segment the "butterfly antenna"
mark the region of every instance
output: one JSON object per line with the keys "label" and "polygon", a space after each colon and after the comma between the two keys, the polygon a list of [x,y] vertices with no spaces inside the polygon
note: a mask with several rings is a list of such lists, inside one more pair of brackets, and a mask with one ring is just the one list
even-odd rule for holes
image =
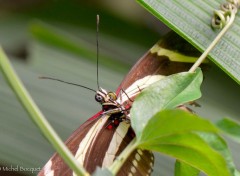
{"label": "butterfly antenna", "polygon": [[96,92],[95,90],[85,86],[73,83],[69,82],[54,78],[42,76],[38,78],[41,79],[45,79],[57,81],[68,84],[73,85],[87,89],[91,91]]}
{"label": "butterfly antenna", "polygon": [[98,38],[99,32],[99,15],[97,15],[96,18],[96,38],[97,52],[97,83],[98,91],[100,89],[99,82],[99,68],[98,70],[99,66],[99,42]]}

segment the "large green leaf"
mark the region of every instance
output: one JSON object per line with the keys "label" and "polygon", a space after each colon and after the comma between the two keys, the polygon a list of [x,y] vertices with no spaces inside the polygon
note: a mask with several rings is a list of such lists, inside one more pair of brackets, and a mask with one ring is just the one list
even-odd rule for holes
{"label": "large green leaf", "polygon": [[[240,176],[240,174],[236,168],[232,157],[228,147],[226,143],[220,136],[213,133],[208,133],[198,132],[197,134],[215,150],[217,151],[225,158],[227,166],[232,176]],[[184,163],[177,160],[175,164],[175,176],[180,176],[189,175],[193,176],[198,175],[198,170]]]}
{"label": "large green leaf", "polygon": [[232,176],[240,176],[240,173],[236,170],[235,165],[232,158],[231,154],[225,141],[219,136],[213,133],[206,133],[198,132],[197,134],[206,142],[215,150],[217,151],[225,158],[226,162],[228,168],[231,173]]}
{"label": "large green leaf", "polygon": [[213,125],[207,120],[200,118],[195,115],[191,114],[191,113],[180,110],[163,110],[158,113],[151,118],[144,129],[141,136],[139,136],[138,141],[142,141],[140,143],[150,142],[153,141],[153,142],[163,137],[169,136],[173,134],[179,134],[185,132],[196,131],[200,131],[217,132],[217,128]]}
{"label": "large green leaf", "polygon": [[210,147],[199,137],[195,134],[189,133],[184,133],[184,134],[168,136],[158,141],[157,141],[150,146],[143,146],[143,148],[148,149],[149,149],[163,153],[174,157],[182,161],[187,163],[192,166],[202,171],[210,176],[217,176],[222,175],[220,176],[230,175],[224,159],[222,156]]}
{"label": "large green leaf", "polygon": [[216,128],[209,121],[196,117],[196,116],[186,112],[178,110],[166,110],[160,112],[153,117],[149,122],[145,128],[143,132],[141,137],[137,141],[140,147],[140,148],[157,151],[174,157],[181,161],[186,163],[204,172],[209,175],[215,176],[216,175],[230,175],[227,167],[226,162],[222,156],[218,152],[208,145],[199,135],[194,133],[195,131],[217,132]]}
{"label": "large green leaf", "polygon": [[[136,0],[141,4],[165,24],[187,40],[197,48],[201,51],[204,51],[215,38],[219,31],[212,29],[211,25],[211,21],[213,14],[214,9],[219,9],[220,4],[225,1],[219,0],[205,1],[199,0],[191,1],[187,1],[151,0]],[[224,71],[239,83],[240,83],[240,37],[238,34],[240,26],[240,14],[238,13],[235,20],[234,24],[221,41],[213,50],[210,54],[210,59],[223,69]]]}
{"label": "large green leaf", "polygon": [[137,136],[139,136],[146,125],[148,120],[155,114],[163,109],[169,109],[174,108],[179,105],[200,98],[201,94],[200,89],[200,85],[202,81],[202,73],[199,68],[196,73],[191,73],[185,72],[168,76],[153,84],[146,89],[136,98],[131,110],[131,120],[132,126]]}

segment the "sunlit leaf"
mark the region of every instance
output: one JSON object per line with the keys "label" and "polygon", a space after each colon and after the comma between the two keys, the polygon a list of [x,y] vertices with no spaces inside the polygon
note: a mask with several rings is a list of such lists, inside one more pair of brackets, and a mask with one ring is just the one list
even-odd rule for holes
{"label": "sunlit leaf", "polygon": [[191,73],[185,72],[169,76],[157,82],[150,86],[146,89],[136,98],[131,110],[131,120],[132,126],[135,131],[136,135],[138,136],[146,125],[148,120],[155,114],[160,111],[164,109],[169,109],[174,108],[179,105],[199,98],[201,95],[200,89],[200,85],[202,81],[202,73],[199,68],[195,73]]}
{"label": "sunlit leaf", "polygon": [[217,132],[217,128],[213,125],[209,121],[202,118],[197,117],[197,116],[185,111],[181,110],[163,110],[152,117],[148,122],[141,135],[138,140],[142,143],[154,141],[166,136],[188,132],[195,131],[200,131]]}
{"label": "sunlit leaf", "polygon": [[175,166],[175,176],[198,176],[199,174],[199,170],[196,169],[185,163],[181,162],[177,160],[176,159]]}
{"label": "sunlit leaf", "polygon": [[228,169],[229,167],[229,172],[230,170],[232,176],[239,176],[239,172],[236,170],[235,165],[232,158],[231,154],[226,143],[220,136],[213,133],[208,133],[198,132],[197,134],[206,142],[215,150],[217,151],[225,158]]}
{"label": "sunlit leaf", "polygon": [[141,146],[142,148],[152,150],[163,153],[176,158],[182,162],[184,162],[200,170],[210,176],[219,176],[217,175],[225,176],[229,176],[230,174],[227,167],[226,162],[220,154],[214,150],[203,140],[196,134],[192,133],[182,133],[180,134],[175,134],[168,136],[163,137],[157,140],[152,141]]}

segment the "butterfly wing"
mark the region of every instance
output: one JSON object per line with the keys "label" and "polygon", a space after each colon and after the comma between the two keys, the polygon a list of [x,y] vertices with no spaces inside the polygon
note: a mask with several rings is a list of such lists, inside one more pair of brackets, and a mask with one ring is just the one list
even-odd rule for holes
{"label": "butterfly wing", "polygon": [[[75,157],[82,166],[90,173],[94,172],[97,166],[102,167],[107,167],[111,165],[116,158],[124,149],[128,144],[135,136],[133,131],[130,126],[130,124],[125,121],[119,123],[119,125],[115,126],[110,130],[106,128],[111,122],[109,115],[104,114],[87,121],[78,128],[69,138],[66,142],[66,144]],[[118,174],[120,176],[127,175],[131,173],[134,175],[147,175],[151,172],[153,164],[153,156],[151,152],[147,151],[135,150],[131,155],[127,162],[123,166]],[[67,166],[60,156],[56,152],[53,156],[38,174],[40,176],[66,176],[74,175],[73,171]],[[119,114],[113,114],[116,116]],[[140,168],[135,166],[140,166]]]}
{"label": "butterfly wing", "polygon": [[[97,166],[102,167],[106,167],[112,164],[113,160],[118,156],[134,137],[134,133],[129,124],[125,121],[121,122],[110,130],[107,128],[114,116],[119,116],[119,114],[114,114],[110,115],[105,114],[101,115],[101,111],[79,127],[69,138],[65,143],[76,158],[86,169],[90,174],[95,170]],[[155,45],[136,63],[122,82],[116,92],[118,96],[118,102],[123,103],[127,102],[130,103],[129,98],[132,99],[143,89],[165,76],[175,73],[188,70],[192,64],[188,63],[172,61],[172,58],[166,54],[166,49],[174,50],[188,53],[198,54],[198,52],[180,38],[173,33],[171,33],[166,37]],[[120,170],[118,175],[148,175],[151,173],[154,160],[152,152],[144,151],[138,149],[133,152]],[[71,171],[58,154],[55,154],[48,162],[40,172],[38,176],[51,175],[73,175],[72,171]],[[173,48],[173,46],[177,46],[180,42],[180,48]],[[120,90],[126,90],[126,95]]]}
{"label": "butterfly wing", "polygon": [[[202,54],[174,32],[171,32],[168,34],[159,41],[148,51],[142,56],[132,68],[119,86],[115,93],[118,95],[118,101],[120,104],[124,104],[129,107],[134,99],[142,90],[155,82],[160,80],[166,76],[185,71],[188,71],[191,67],[193,62],[195,62],[197,58]],[[125,90],[124,92],[121,90]]]}
{"label": "butterfly wing", "polygon": [[[87,121],[80,126],[76,131],[74,131],[65,143],[69,149],[75,156],[79,148],[79,146],[83,141],[86,137],[87,135],[89,136],[94,135],[93,132],[93,130],[91,132],[90,129],[95,129],[94,128],[98,122],[101,116],[100,117],[99,113],[94,116],[96,117],[92,119]],[[38,174],[40,176],[51,176],[72,175],[72,171],[65,163],[60,156],[56,153],[55,153],[46,164]],[[87,146],[87,144],[84,145]]]}
{"label": "butterfly wing", "polygon": [[[140,83],[140,79],[144,81],[141,83],[148,85],[153,83],[150,80],[149,84],[144,78],[148,76],[150,78],[155,75],[155,76],[159,75],[166,76],[177,73],[189,70],[192,65],[192,62],[195,62],[195,59],[199,57],[201,53],[183,39],[173,32],[171,32],[168,34],[159,41],[148,51],[142,56],[132,68],[122,82],[116,91],[117,95],[121,89],[125,90],[130,87],[137,81]],[[141,84],[137,85],[141,87]]]}

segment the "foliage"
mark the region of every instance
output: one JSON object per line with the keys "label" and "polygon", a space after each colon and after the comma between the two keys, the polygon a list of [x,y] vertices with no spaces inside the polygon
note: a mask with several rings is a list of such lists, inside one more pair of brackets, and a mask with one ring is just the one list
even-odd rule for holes
{"label": "foliage", "polygon": [[[188,97],[184,101],[177,90],[168,90],[168,97],[150,105],[155,107],[157,111],[151,112],[143,108],[144,113],[139,113],[138,105],[142,108],[145,103],[152,101],[147,97],[152,97],[160,92],[153,92],[160,87],[162,83],[156,87],[152,87],[147,93],[143,93],[136,102],[135,108],[133,108],[133,114],[144,114],[146,112],[147,118],[141,116],[139,121],[133,120],[138,135],[138,139],[134,146],[144,148],[161,152],[177,158],[176,167],[176,174],[196,175],[200,170],[211,175],[219,175],[218,172],[227,175],[228,170],[233,176],[239,173],[236,171],[226,144],[221,137],[217,134],[218,130],[208,121],[200,118],[180,111],[171,110],[161,111],[167,106],[157,106],[164,100],[170,100],[171,93],[175,92],[174,97],[181,97],[179,101],[175,101],[169,108],[172,108],[189,100],[196,99],[200,96],[198,88],[194,86],[189,89],[195,92],[193,97]],[[175,1],[171,1],[173,6],[166,8],[168,1],[162,1],[161,7],[165,8],[171,14],[176,13],[181,7],[185,10],[192,9],[196,10],[186,11],[170,19],[166,16],[162,16],[161,13],[156,14],[156,9],[152,12],[159,17],[180,34],[181,34],[201,50],[204,50],[207,45],[214,37],[218,31],[211,31],[208,22],[210,18],[208,15],[213,11],[208,6],[217,7],[221,2],[209,2],[208,4],[202,4],[205,3],[199,0],[197,6],[188,2],[181,2],[186,4],[180,4]],[[221,46],[225,46],[227,41],[230,47],[224,47],[218,48],[218,52],[213,52],[210,57],[219,64],[231,75],[238,79],[239,74],[236,62],[240,57],[235,58],[239,53],[239,48],[234,45],[240,41],[237,37],[235,29],[240,25],[238,20],[236,24],[233,28],[233,31],[230,31],[229,36],[225,38]],[[79,51],[84,50],[84,58],[93,60],[95,51],[90,44],[89,46],[84,45],[80,46],[80,49],[76,47],[78,43],[68,40],[69,44],[64,50],[70,52],[67,55],[68,59],[72,57],[70,53],[79,55]],[[56,37],[52,31],[45,27],[44,23],[31,23],[32,33],[37,40],[46,42],[46,36],[41,36],[42,33],[49,34],[47,37]],[[239,139],[239,126],[236,122],[232,123],[229,119],[224,119],[216,125],[222,130],[226,132],[236,139]],[[57,41],[51,45],[64,48],[65,41]],[[199,81],[201,76],[197,79],[197,75],[201,75],[199,70],[198,74],[192,75],[184,75],[191,80],[193,78]],[[120,61],[122,67],[118,71],[124,71],[129,64]],[[207,32],[201,33],[197,32],[201,26]],[[112,67],[112,62],[105,62],[105,67]],[[159,141],[151,140],[151,135],[158,137]],[[178,23],[184,17],[188,23]],[[47,56],[43,51],[40,56],[42,59]],[[26,69],[16,64],[20,71]],[[59,67],[59,74],[66,70]],[[199,161],[206,162],[210,166],[205,166]],[[144,122],[144,126],[138,129],[138,125]],[[153,129],[159,128],[159,124],[162,128],[159,132]],[[148,37],[146,37],[137,40],[143,42]],[[30,71],[22,75],[32,74],[32,68]],[[170,78],[170,85],[174,83],[174,79]],[[111,53],[111,57],[116,54],[115,50]],[[52,70],[51,66],[57,63],[53,62],[48,70]],[[64,94],[60,93],[62,98],[65,102]],[[123,47],[132,48],[130,44]],[[64,34],[60,32],[60,36],[64,38]],[[182,91],[188,96],[188,91]],[[118,52],[124,54],[123,49]],[[113,85],[111,79],[108,84]],[[191,81],[184,85],[191,85]],[[167,133],[171,136],[162,136]],[[207,8],[201,8],[201,5],[203,5]],[[57,116],[53,112],[51,116]],[[164,147],[163,143],[167,145],[169,147]],[[208,159],[208,155],[214,156]],[[13,152],[8,155],[9,159]],[[114,43],[114,38],[110,43]],[[62,61],[62,66],[66,63]],[[183,126],[187,122],[188,126]],[[182,147],[182,152],[178,149]],[[200,151],[204,155],[199,155]],[[62,25],[56,28],[62,28]],[[119,58],[125,58],[120,55]],[[42,89],[48,86],[44,85]],[[28,80],[29,76],[24,79]],[[199,133],[199,131],[204,132],[206,133]],[[197,18],[201,15],[201,19]],[[235,42],[231,41],[235,38]],[[107,56],[103,58],[111,58]],[[34,76],[40,72],[36,72]],[[29,83],[31,87],[35,87]],[[72,116],[68,114],[64,116]],[[23,134],[22,138],[26,137]],[[67,28],[62,30],[69,30]],[[94,36],[95,33],[90,34]],[[91,41],[87,43],[92,44]],[[220,165],[213,165],[217,163]],[[187,12],[188,16],[184,13]],[[222,57],[216,57],[216,55]],[[194,14],[196,11],[197,15]],[[47,65],[42,64],[46,67]],[[194,23],[193,25],[190,21]]]}
{"label": "foliage", "polygon": [[[219,9],[220,4],[223,3],[221,0],[208,1],[207,3],[204,1],[170,1],[166,0],[162,1],[148,0],[137,0],[142,5],[154,15],[172,29],[184,38],[201,51],[205,50],[213,40],[219,32],[219,30],[213,30],[210,24],[213,16],[213,12],[215,9]],[[226,36],[222,39],[220,44],[215,47],[213,51],[209,55],[210,59],[214,62],[230,76],[236,81],[240,84],[240,67],[239,63],[240,53],[240,48],[238,47],[240,42],[240,38],[237,32],[240,26],[240,21],[239,19],[240,15],[239,12],[232,28],[228,31]]]}

